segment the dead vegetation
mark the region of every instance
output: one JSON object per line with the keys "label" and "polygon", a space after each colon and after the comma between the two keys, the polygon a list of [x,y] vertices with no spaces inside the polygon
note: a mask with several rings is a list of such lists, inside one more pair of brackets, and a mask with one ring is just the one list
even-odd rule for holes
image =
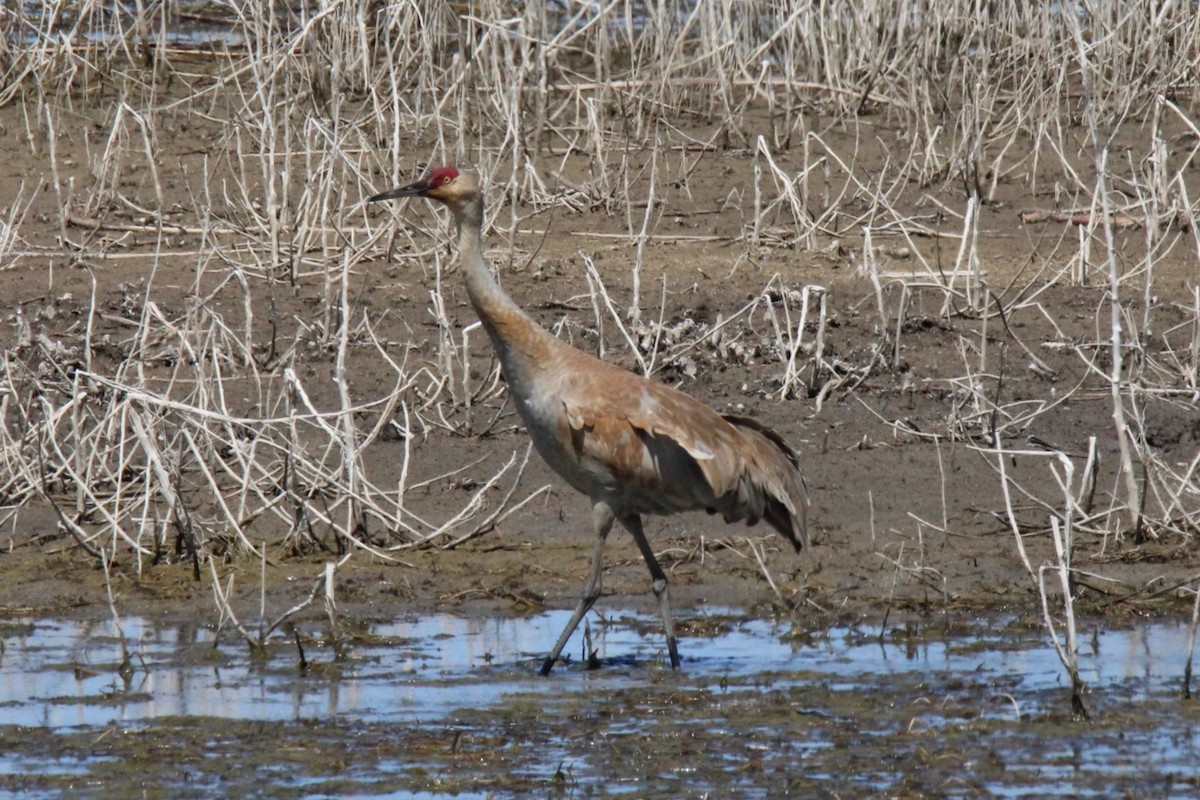
{"label": "dead vegetation", "polygon": [[[901,382],[909,338],[931,326],[953,333],[956,356],[925,377],[945,397],[943,423],[932,431],[880,413],[872,438],[896,437],[972,447],[990,465],[1006,504],[996,508],[1035,584],[1057,569],[1069,619],[1074,547],[1103,555],[1156,542],[1191,548],[1200,522],[1200,458],[1194,429],[1154,441],[1162,416],[1194,421],[1200,390],[1197,77],[1200,23],[1188,4],[1044,3],[779,3],[483,2],[461,5],[327,2],[260,13],[261,5],[214,4],[200,29],[152,4],[135,13],[88,1],[0,11],[0,96],[8,143],[37,166],[37,179],[0,188],[0,271],[23,278],[21,299],[8,307],[0,378],[0,519],[13,546],[26,542],[22,518],[49,508],[63,534],[96,559],[138,569],[162,561],[242,554],[362,551],[385,561],[414,546],[451,547],[487,532],[546,490],[522,480],[529,451],[515,438],[502,459],[466,457],[450,471],[414,469],[430,435],[473,441],[512,430],[498,373],[479,334],[455,307],[443,234],[427,213],[371,209],[362,200],[438,161],[476,166],[491,189],[493,259],[516,280],[537,280],[552,263],[581,266],[556,330],[639,370],[688,383],[705,370],[755,363],[759,394],[790,405],[792,418],[863,399],[873,382]],[[712,317],[670,313],[693,278],[646,280],[652,244],[721,245],[725,284],[739,283],[739,299]],[[1085,453],[1029,441],[1041,418],[1100,394],[1110,413]],[[821,282],[751,268],[782,253],[809,253],[852,271],[860,292],[839,297]],[[397,320],[389,287],[373,285],[394,261],[422,276],[424,330]],[[1048,298],[1062,288],[1088,289],[1093,335],[1081,338]],[[981,248],[997,215],[1024,220],[1007,264],[991,264]],[[413,495],[458,480],[467,498],[435,517]],[[839,327],[852,313],[870,321],[870,344],[847,341]],[[595,264],[601,246],[617,244],[630,261],[619,274]],[[1022,542],[1049,532],[1055,545],[1043,566]],[[944,474],[940,520],[915,507],[924,531],[949,527]],[[108,266],[137,263],[142,277],[114,287]],[[910,554],[889,562],[923,580],[929,567]],[[1036,398],[1010,391],[1022,379],[1052,387]],[[1116,442],[1116,462],[1097,459],[1096,437]],[[718,193],[698,177],[739,171]],[[1006,469],[1018,451],[1041,467]],[[564,231],[570,243],[543,251],[550,234]],[[1061,334],[1029,339],[1026,326]],[[859,497],[863,528],[871,498]],[[374,383],[356,378],[369,362]]]}

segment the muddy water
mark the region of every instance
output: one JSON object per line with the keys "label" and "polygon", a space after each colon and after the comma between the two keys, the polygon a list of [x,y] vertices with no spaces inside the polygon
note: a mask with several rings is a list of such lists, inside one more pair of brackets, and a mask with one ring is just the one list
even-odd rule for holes
{"label": "muddy water", "polygon": [[230,630],[123,619],[124,648],[112,622],[35,619],[0,622],[0,795],[28,797],[410,797],[777,796],[1018,797],[1077,796],[1200,797],[1200,713],[1179,695],[1187,642],[1187,626],[1162,622],[1124,629],[1087,629],[1081,655],[1091,721],[1073,720],[1061,668],[1042,631],[1013,621],[986,619],[952,629],[918,626],[888,631],[840,628],[814,634],[789,624],[720,611],[689,617],[682,626],[683,672],[666,671],[656,620],[629,613],[589,619],[591,641],[604,663],[600,670],[583,669],[579,634],[570,646],[576,660],[545,679],[536,675],[540,657],[566,619],[564,612],[517,618],[467,618],[444,615],[337,630],[315,622],[299,629],[307,666],[302,669],[296,643],[281,635],[258,655]]}

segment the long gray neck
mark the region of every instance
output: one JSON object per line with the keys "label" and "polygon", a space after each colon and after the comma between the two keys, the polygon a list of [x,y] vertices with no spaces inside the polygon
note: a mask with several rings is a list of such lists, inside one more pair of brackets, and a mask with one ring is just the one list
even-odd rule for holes
{"label": "long gray neck", "polygon": [[515,306],[494,278],[483,257],[482,237],[483,211],[482,201],[478,197],[470,200],[454,211],[459,232],[460,263],[465,272],[468,294],[473,305],[482,317],[484,309],[497,302],[507,305]]}
{"label": "long gray neck", "polygon": [[483,207],[481,197],[474,197],[453,209],[459,228],[460,265],[464,271],[468,296],[486,330],[506,369],[516,367],[514,361],[525,348],[524,344],[548,336],[503,290],[489,269],[483,257],[482,242]]}

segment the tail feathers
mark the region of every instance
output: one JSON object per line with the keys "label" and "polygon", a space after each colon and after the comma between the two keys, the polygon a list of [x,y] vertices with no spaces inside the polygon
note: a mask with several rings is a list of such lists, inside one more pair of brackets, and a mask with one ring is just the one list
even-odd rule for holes
{"label": "tail feathers", "polygon": [[736,492],[737,501],[723,511],[727,522],[744,518],[751,526],[763,518],[791,543],[796,551],[810,546],[807,524],[808,493],[797,454],[778,433],[750,418],[730,415],[723,417],[746,437],[746,464]]}

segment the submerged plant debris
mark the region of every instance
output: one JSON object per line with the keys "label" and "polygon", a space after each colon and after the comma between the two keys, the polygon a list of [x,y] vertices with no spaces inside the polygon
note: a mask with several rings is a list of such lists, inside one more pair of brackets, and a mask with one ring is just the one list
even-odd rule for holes
{"label": "submerged plant debris", "polygon": [[881,640],[877,632],[840,627],[799,643],[787,622],[766,622],[717,609],[691,620],[684,671],[665,670],[659,633],[650,619],[633,613],[599,620],[593,631],[603,667],[588,671],[579,663],[545,679],[536,674],[537,655],[523,650],[558,629],[566,612],[514,618],[429,617],[372,626],[335,646],[316,629],[305,634],[310,665],[301,671],[295,651],[282,646],[263,661],[234,638],[215,639],[211,626],[154,625],[137,617],[124,623],[138,668],[123,678],[112,661],[120,646],[111,623],[25,621],[4,625],[0,741],[0,792],[98,797],[325,796],[518,797],[533,793],[560,797],[863,794],[909,797],[1101,795],[1180,796],[1200,788],[1194,765],[1200,753],[1196,706],[1177,699],[1185,626],[1160,624],[1097,630],[1082,663],[1095,713],[1087,724],[1073,720],[1061,668],[1040,637],[1014,621],[983,619],[958,627],[914,626]]}

